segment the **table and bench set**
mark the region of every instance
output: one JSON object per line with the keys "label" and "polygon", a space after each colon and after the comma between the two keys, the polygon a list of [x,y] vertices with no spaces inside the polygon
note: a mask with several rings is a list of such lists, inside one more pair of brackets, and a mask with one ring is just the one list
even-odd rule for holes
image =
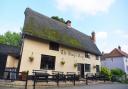
{"label": "table and bench set", "polygon": [[17,80],[20,81],[25,81],[25,89],[27,89],[28,80],[32,80],[33,82],[33,89],[35,89],[37,83],[40,82],[45,82],[47,83],[52,82],[56,82],[56,83],[59,88],[59,83],[62,82],[66,83],[68,82],[72,82],[75,87],[76,83],[77,82],[81,81],[85,82],[86,85],[88,85],[88,81],[90,80],[95,81],[100,80],[106,82],[104,81],[108,80],[106,76],[101,74],[97,73],[95,75],[91,73],[87,73],[84,78],[83,77],[82,79],[80,75],[75,73],[76,72],[67,72],[65,75],[64,72],[58,71],[52,71],[52,73],[50,74],[46,71],[48,70],[33,70],[33,75],[30,76],[28,75],[29,73],[27,70],[26,75],[24,79],[22,77],[23,72],[22,74],[22,72],[18,72],[6,71],[5,72],[9,74],[13,74],[11,73],[15,74],[15,79],[13,78],[5,78],[3,79],[9,80],[9,79],[13,81]]}

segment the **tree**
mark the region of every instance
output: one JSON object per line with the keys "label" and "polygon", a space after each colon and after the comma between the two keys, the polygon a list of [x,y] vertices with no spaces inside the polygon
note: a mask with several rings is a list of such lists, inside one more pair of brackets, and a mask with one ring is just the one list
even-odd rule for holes
{"label": "tree", "polygon": [[0,35],[0,43],[5,43],[5,37],[2,35]]}
{"label": "tree", "polygon": [[21,38],[20,33],[17,33],[13,32],[13,33],[9,31],[7,32],[3,35],[0,35],[0,43],[10,45],[19,47],[20,46]]}
{"label": "tree", "polygon": [[55,20],[59,21],[65,24],[65,20],[62,18],[57,17],[59,16],[52,16],[51,18]]}

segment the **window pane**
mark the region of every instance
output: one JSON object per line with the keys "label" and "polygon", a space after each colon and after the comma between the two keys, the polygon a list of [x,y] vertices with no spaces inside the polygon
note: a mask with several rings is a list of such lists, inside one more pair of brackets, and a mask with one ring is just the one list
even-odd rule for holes
{"label": "window pane", "polygon": [[127,72],[128,70],[128,65],[127,67]]}
{"label": "window pane", "polygon": [[99,56],[96,56],[96,60],[99,60]]}
{"label": "window pane", "polygon": [[81,64],[78,64],[77,70],[80,71],[81,71]]}
{"label": "window pane", "polygon": [[54,50],[59,51],[59,44],[58,43],[50,42],[49,44],[49,48],[50,50]]}
{"label": "window pane", "polygon": [[89,53],[85,52],[85,58],[90,58],[90,57]]}
{"label": "window pane", "polygon": [[55,68],[55,56],[43,55],[41,57],[41,63],[40,68],[43,69],[54,70]]}
{"label": "window pane", "polygon": [[85,72],[90,72],[90,64],[85,64]]}
{"label": "window pane", "polygon": [[96,72],[99,72],[99,65],[96,65]]}

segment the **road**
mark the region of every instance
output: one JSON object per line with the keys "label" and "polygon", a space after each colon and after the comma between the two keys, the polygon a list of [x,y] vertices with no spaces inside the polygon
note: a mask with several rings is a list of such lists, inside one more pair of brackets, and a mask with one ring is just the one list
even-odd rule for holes
{"label": "road", "polygon": [[[38,89],[128,89],[128,84],[120,84],[114,83],[116,84],[103,84],[89,85],[81,86],[77,86],[73,87],[75,86],[70,87],[66,87],[60,88],[62,87],[56,88],[35,88]],[[0,87],[0,89],[24,89],[22,88],[10,88]],[[33,88],[29,88],[27,89],[31,89]]]}

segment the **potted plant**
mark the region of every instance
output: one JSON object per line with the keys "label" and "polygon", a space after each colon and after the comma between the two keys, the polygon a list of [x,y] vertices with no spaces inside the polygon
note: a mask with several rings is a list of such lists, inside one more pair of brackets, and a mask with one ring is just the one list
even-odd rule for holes
{"label": "potted plant", "polygon": [[77,63],[75,63],[74,65],[75,69],[77,67]]}
{"label": "potted plant", "polygon": [[21,80],[26,80],[28,73],[28,71],[22,71],[21,74]]}
{"label": "potted plant", "polygon": [[96,68],[95,64],[93,67],[94,68]]}
{"label": "potted plant", "polygon": [[30,58],[29,56],[29,61],[32,62],[34,60],[33,53],[32,51]]}
{"label": "potted plant", "polygon": [[31,63],[34,59],[34,57],[32,56],[31,57],[30,55],[29,60]]}
{"label": "potted plant", "polygon": [[65,64],[65,61],[62,61],[60,62],[62,66],[63,65]]}

